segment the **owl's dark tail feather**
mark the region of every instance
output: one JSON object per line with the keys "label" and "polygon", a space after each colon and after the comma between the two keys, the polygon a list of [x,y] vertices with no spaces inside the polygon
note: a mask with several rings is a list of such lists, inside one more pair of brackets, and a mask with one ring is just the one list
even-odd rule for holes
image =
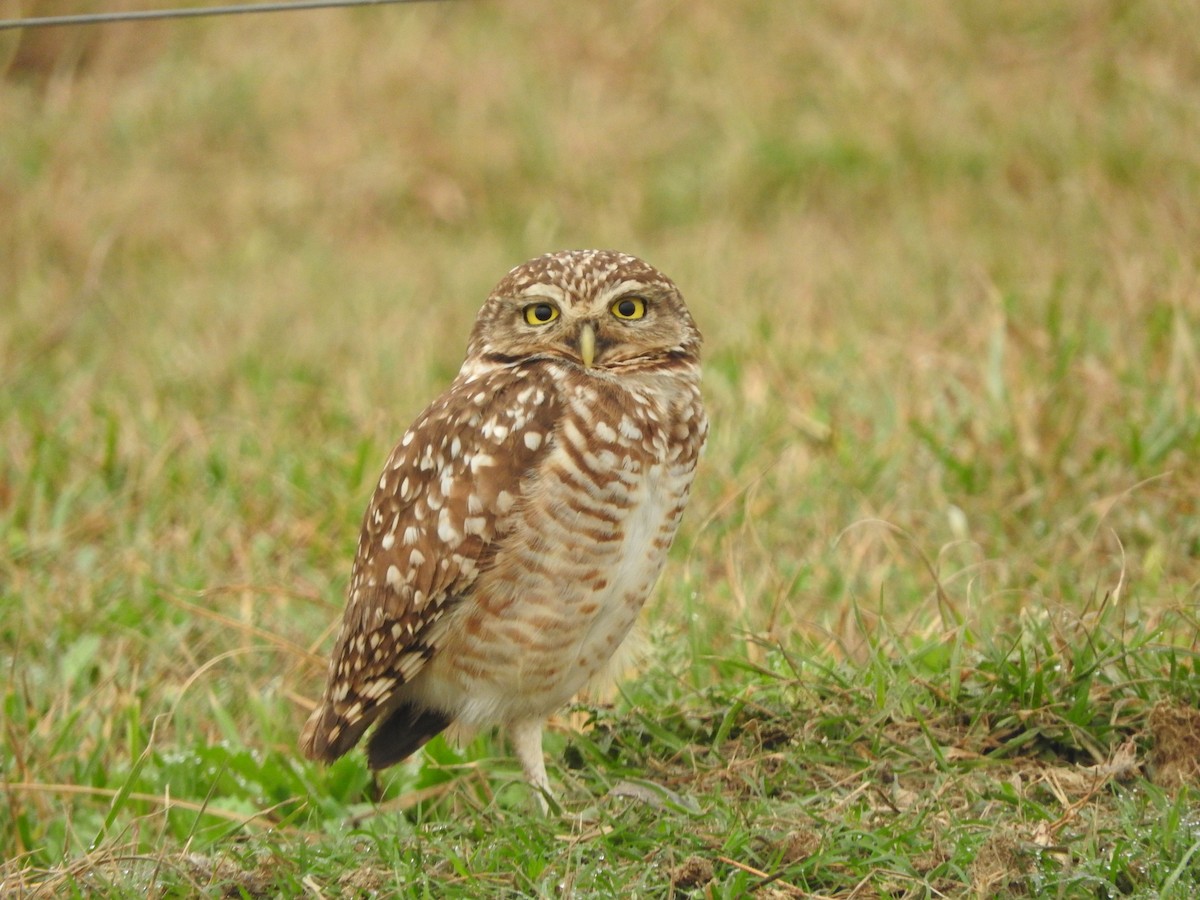
{"label": "owl's dark tail feather", "polygon": [[361,717],[351,724],[341,716],[333,705],[323,704],[310,716],[301,733],[299,742],[301,751],[310,759],[326,762],[332,762],[348,752],[359,740],[372,721],[374,717]]}
{"label": "owl's dark tail feather", "polygon": [[425,709],[407,703],[393,711],[378,724],[367,743],[367,760],[371,769],[381,769],[400,762],[415,752],[432,738],[446,729],[452,722],[451,718],[438,711]]}

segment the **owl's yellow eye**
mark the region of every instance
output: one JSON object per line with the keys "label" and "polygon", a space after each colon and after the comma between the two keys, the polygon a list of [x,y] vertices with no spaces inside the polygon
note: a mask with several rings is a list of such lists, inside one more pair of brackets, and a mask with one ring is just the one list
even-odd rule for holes
{"label": "owl's yellow eye", "polygon": [[644,299],[635,296],[622,298],[613,303],[610,310],[615,317],[626,320],[640,319],[645,315],[646,307]]}
{"label": "owl's yellow eye", "polygon": [[526,322],[531,325],[544,325],[553,321],[559,317],[559,309],[550,303],[537,303],[524,307],[524,317]]}

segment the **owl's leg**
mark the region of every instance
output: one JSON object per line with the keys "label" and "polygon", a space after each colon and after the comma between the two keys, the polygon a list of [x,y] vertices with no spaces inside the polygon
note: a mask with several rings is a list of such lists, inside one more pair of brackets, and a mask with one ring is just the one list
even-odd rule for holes
{"label": "owl's leg", "polygon": [[552,795],[548,778],[546,773],[542,745],[542,722],[538,720],[526,720],[511,724],[508,729],[510,739],[514,752],[521,764],[525,778],[532,788],[543,814],[549,811],[547,797]]}

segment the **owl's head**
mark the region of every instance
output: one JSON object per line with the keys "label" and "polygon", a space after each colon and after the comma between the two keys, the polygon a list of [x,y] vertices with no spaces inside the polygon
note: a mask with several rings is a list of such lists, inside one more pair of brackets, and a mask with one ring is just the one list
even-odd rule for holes
{"label": "owl's head", "polygon": [[638,258],[609,250],[576,250],[544,255],[517,266],[494,288],[477,317],[468,345],[467,361],[486,368],[540,358],[561,358],[597,372],[638,369],[676,361],[697,362],[702,338],[677,287],[668,277]]}

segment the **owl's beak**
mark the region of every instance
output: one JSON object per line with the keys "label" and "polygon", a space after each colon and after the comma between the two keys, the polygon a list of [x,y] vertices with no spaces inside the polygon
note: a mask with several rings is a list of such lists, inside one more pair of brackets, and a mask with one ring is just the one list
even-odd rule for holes
{"label": "owl's beak", "polygon": [[581,358],[585,368],[591,368],[595,357],[596,343],[596,338],[594,326],[590,323],[585,323],[580,327],[579,340],[579,349]]}

